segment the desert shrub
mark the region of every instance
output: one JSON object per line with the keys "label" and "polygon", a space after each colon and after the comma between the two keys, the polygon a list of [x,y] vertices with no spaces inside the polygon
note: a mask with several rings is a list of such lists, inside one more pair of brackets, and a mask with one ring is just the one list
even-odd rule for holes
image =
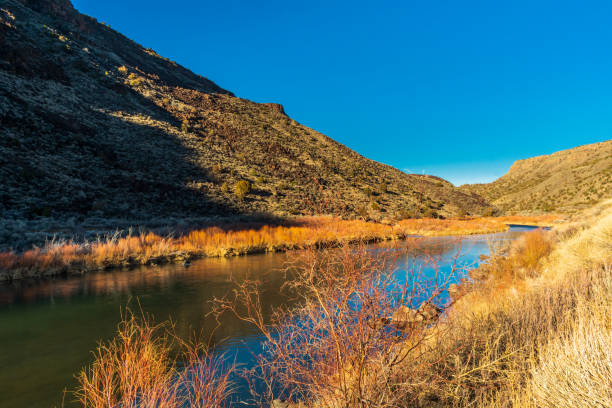
{"label": "desert shrub", "polygon": [[369,213],[369,212],[366,206],[360,206],[356,208],[355,211],[357,215],[364,218],[368,217]]}
{"label": "desert shrub", "polygon": [[221,192],[225,194],[229,192],[229,187],[227,183],[225,181],[223,184],[222,182],[221,189],[220,187],[221,191]]}
{"label": "desert shrub", "polygon": [[144,82],[144,78],[143,78],[139,76],[134,73],[130,73],[127,80],[130,86],[136,87],[142,85]]}
{"label": "desert shrub", "polygon": [[422,211],[424,217],[427,218],[438,218],[438,214],[434,209],[426,207]]}
{"label": "desert shrub", "polygon": [[365,194],[369,197],[373,195],[373,192],[371,188],[369,187],[365,187],[363,190],[364,194]]}
{"label": "desert shrub", "polygon": [[379,211],[380,209],[380,205],[376,202],[372,202],[371,205],[371,209],[375,211]]}
{"label": "desert shrub", "polygon": [[234,192],[237,198],[241,199],[241,200],[245,198],[248,193],[250,193],[252,188],[251,183],[245,180],[241,180],[236,183],[234,190]]}
{"label": "desert shrub", "polygon": [[121,74],[127,74],[128,70],[129,69],[125,66],[121,66],[117,68],[117,71]]}
{"label": "desert shrub", "polygon": [[515,281],[520,280],[537,275],[539,266],[551,252],[552,248],[552,243],[550,233],[542,230],[538,230],[525,233],[507,249],[508,256],[504,256],[499,254],[491,257],[487,264],[478,269],[486,276],[489,276],[498,281]]}
{"label": "desert shrub", "polygon": [[182,121],[181,126],[181,131],[184,133],[188,132],[189,128],[189,123],[186,119]]}
{"label": "desert shrub", "polygon": [[492,216],[496,216],[499,214],[499,210],[497,208],[493,207],[488,207],[483,211],[482,215],[486,217]]}
{"label": "desert shrub", "polygon": [[420,214],[411,209],[400,209],[396,214],[396,219],[398,220],[411,219],[420,218]]}
{"label": "desert shrub", "polygon": [[551,252],[552,246],[549,233],[538,229],[538,230],[525,233],[518,241],[516,247],[516,251],[512,258],[517,268],[525,268],[529,270],[534,270],[538,265]]}
{"label": "desert shrub", "polygon": [[455,211],[455,216],[459,218],[463,218],[467,217],[468,214],[466,210],[462,208],[458,208],[456,212]]}

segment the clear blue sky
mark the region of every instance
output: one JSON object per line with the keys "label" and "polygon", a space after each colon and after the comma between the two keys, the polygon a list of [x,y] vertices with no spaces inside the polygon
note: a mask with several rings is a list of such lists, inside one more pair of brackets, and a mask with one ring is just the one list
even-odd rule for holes
{"label": "clear blue sky", "polygon": [[383,1],[242,1],[72,0],[77,9],[104,22],[138,42],[208,78],[241,97],[260,102],[281,102],[289,115],[300,122],[322,132],[366,156],[410,172],[436,174],[458,184],[493,180],[505,173],[514,160],[612,138],[612,1],[473,1],[469,0]]}

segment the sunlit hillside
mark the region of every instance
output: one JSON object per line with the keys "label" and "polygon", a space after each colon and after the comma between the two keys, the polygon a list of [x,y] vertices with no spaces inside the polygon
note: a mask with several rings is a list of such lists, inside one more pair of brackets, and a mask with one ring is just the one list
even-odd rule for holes
{"label": "sunlit hillside", "polygon": [[505,212],[561,212],[587,208],[603,199],[612,197],[612,140],[609,141],[582,146],[548,155],[535,157],[515,162],[508,173],[492,183],[484,184],[465,185],[460,188],[464,191],[477,193]]}

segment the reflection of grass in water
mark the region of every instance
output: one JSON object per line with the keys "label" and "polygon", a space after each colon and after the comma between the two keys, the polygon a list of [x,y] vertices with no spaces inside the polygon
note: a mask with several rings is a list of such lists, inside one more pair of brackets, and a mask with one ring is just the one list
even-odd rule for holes
{"label": "reflection of grass in water", "polygon": [[[82,244],[51,242],[41,249],[37,248],[18,255],[10,252],[0,254],[0,272],[4,271],[5,278],[12,277],[36,276],[42,274],[57,274],[73,269],[83,271],[131,265],[150,264],[169,262],[184,262],[194,257],[214,257],[296,249],[311,247],[335,245],[348,242],[366,242],[402,238],[408,235],[453,235],[489,233],[506,230],[509,217],[493,218],[478,218],[462,220],[418,219],[403,220],[393,225],[382,224],[357,220],[345,220],[328,217],[313,217],[301,219],[297,226],[264,226],[256,229],[247,227],[236,229],[224,229],[214,227],[193,231],[178,237],[163,237],[150,232],[124,236],[117,234],[95,242]],[[524,223],[549,222],[552,216],[536,217],[519,217]]]}
{"label": "reflection of grass in water", "polygon": [[[214,321],[203,318],[209,309],[208,301],[214,296],[221,296],[231,289],[230,273],[236,278],[243,277],[249,270],[265,282],[266,298],[270,308],[288,301],[277,293],[283,281],[282,274],[273,272],[284,264],[284,255],[275,254],[231,259],[206,259],[195,262],[190,268],[173,265],[156,268],[150,267],[128,271],[89,274],[84,276],[35,283],[24,281],[2,287],[8,294],[10,288],[14,288],[13,304],[0,311],[0,388],[3,408],[51,406],[59,401],[62,389],[76,386],[72,375],[92,360],[91,352],[98,340],[110,338],[115,331],[120,309],[128,303],[130,297],[139,299],[143,309],[161,321],[171,318],[176,324],[177,334],[187,338],[193,329],[208,331],[215,325]],[[216,333],[215,341],[248,335],[254,331],[234,319],[227,319]]]}
{"label": "reflection of grass in water", "polygon": [[[0,382],[0,388],[7,387],[15,391],[9,395],[22,395],[13,401],[2,401],[9,407],[35,406],[40,403],[48,407],[58,400],[61,389],[73,383],[72,375],[91,360],[90,350],[95,346],[97,340],[107,338],[115,331],[120,306],[125,306],[130,296],[139,298],[145,310],[161,320],[171,317],[177,324],[177,330],[181,336],[189,336],[189,327],[208,329],[202,316],[209,310],[207,300],[215,296],[221,296],[232,287],[228,279],[230,272],[236,278],[241,278],[249,270],[251,277],[264,280],[266,311],[287,301],[285,297],[278,294],[284,278],[282,273],[263,273],[280,268],[286,259],[284,255],[261,255],[243,258],[199,260],[187,269],[181,266],[169,266],[158,268],[146,268],[50,281],[40,285],[32,285],[22,280],[23,302],[39,297],[42,302],[29,304],[16,304],[5,314],[0,314],[0,319],[4,320],[0,326],[2,346],[15,350],[2,373],[8,373],[5,381]],[[216,334],[216,340],[252,335],[254,331],[234,320],[227,320]],[[443,254],[443,248],[453,254],[457,238],[428,238],[419,240],[430,253]],[[463,241],[477,241],[470,254],[476,255],[482,249],[484,238],[470,237]],[[50,296],[55,300],[53,306],[46,303]],[[243,356],[248,357],[248,353],[243,351]],[[500,240],[508,234],[501,234]]]}

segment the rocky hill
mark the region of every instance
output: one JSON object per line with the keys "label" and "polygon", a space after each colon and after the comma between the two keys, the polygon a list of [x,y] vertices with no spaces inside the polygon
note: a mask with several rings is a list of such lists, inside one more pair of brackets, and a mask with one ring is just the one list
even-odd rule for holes
{"label": "rocky hill", "polygon": [[581,146],[547,155],[517,161],[511,167],[508,173],[492,183],[460,186],[463,191],[481,195],[504,212],[528,213],[557,211],[564,212],[572,211],[590,206],[603,199],[612,197],[612,140]]}
{"label": "rocky hill", "polygon": [[[26,230],[25,223],[49,221],[58,229],[105,223],[114,226],[172,222],[192,218],[265,214],[279,216],[317,213],[388,218],[423,214],[449,216],[458,213],[479,213],[489,206],[482,198],[463,192],[442,180],[425,176],[409,175],[389,166],[369,160],[346,147],[288,117],[281,105],[252,102],[235,96],[209,80],[133,42],[106,25],[76,11],[69,0],[0,0],[0,221],[5,226],[18,221],[19,229]],[[240,181],[248,182],[243,191],[235,192]]]}

